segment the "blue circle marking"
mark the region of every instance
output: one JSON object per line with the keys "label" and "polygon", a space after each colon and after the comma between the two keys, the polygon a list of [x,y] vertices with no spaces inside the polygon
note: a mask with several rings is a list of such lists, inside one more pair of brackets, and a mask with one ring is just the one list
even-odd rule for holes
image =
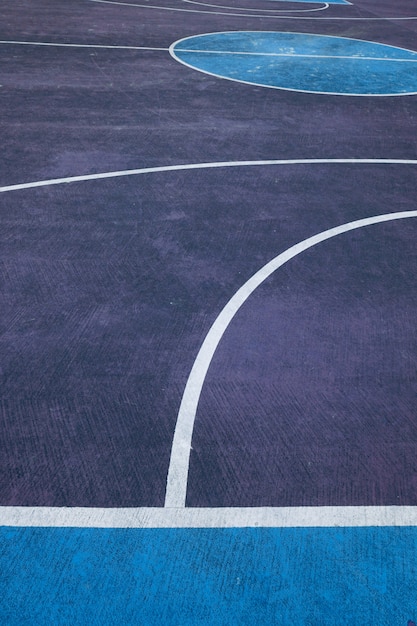
{"label": "blue circle marking", "polygon": [[312,34],[255,31],[243,31],[206,34],[186,38],[171,44],[170,53],[175,59],[189,67],[214,76],[247,84],[294,91],[338,95],[365,96],[392,96],[417,94],[417,52],[384,44],[341,37]]}

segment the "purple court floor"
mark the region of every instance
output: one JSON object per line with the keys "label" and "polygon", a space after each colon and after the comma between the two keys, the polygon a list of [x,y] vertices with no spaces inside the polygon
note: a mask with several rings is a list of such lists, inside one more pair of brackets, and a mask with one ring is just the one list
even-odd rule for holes
{"label": "purple court floor", "polygon": [[4,624],[75,624],[328,626],[339,625],[415,626],[417,619],[417,245],[417,10],[412,0],[360,0],[323,3],[277,0],[125,0],[17,0],[0,8],[1,227],[0,232],[0,536],[1,584],[0,621]]}

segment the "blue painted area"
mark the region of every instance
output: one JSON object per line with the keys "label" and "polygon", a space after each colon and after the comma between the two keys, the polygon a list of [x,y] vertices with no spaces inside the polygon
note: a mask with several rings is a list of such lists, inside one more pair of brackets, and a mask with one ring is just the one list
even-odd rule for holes
{"label": "blue painted area", "polygon": [[171,626],[220,625],[338,626],[342,624],[390,626],[406,626],[408,620],[417,620],[417,528],[269,529],[177,529],[155,530],[4,528],[0,530],[1,578],[0,623],[15,626],[42,624],[67,625],[158,625]]}
{"label": "blue painted area", "polygon": [[293,33],[269,32],[248,32],[217,33],[191,37],[175,43],[170,50],[179,61],[193,68],[219,77],[261,86],[317,93],[355,95],[396,95],[417,93],[417,52],[382,44],[339,37]]}

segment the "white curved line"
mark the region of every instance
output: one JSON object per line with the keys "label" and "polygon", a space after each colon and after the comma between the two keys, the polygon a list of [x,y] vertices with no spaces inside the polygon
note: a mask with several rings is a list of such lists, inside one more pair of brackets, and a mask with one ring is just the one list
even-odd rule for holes
{"label": "white curved line", "polygon": [[273,16],[262,14],[244,14],[220,12],[199,10],[185,9],[173,7],[167,7],[156,5],[139,4],[124,2],[118,2],[115,0],[90,0],[88,1],[99,3],[150,9],[163,10],[179,12],[198,13],[212,15],[224,15],[236,17],[254,17],[266,19],[316,20],[357,21],[394,21],[417,20],[417,16],[397,17],[323,17],[301,16]]}
{"label": "white curved line", "polygon": [[255,87],[259,87],[281,91],[318,95],[359,98],[361,97],[372,98],[397,98],[417,95],[417,91],[392,93],[365,93],[339,92],[290,88],[290,87],[277,86],[264,83],[234,78],[201,69],[191,64],[176,56],[174,51],[170,51],[171,56],[177,61],[186,67],[193,70],[219,79]]}
{"label": "white curved line", "polygon": [[[289,13],[287,12],[294,13],[309,13],[321,11],[328,9],[331,5],[327,2],[323,2],[321,3],[317,1],[311,4],[322,4],[322,6],[317,7],[319,8],[301,9],[287,10],[283,9],[279,10],[282,12]],[[277,1],[275,0],[266,0],[269,1]],[[348,5],[352,4],[349,2],[347,2]],[[288,2],[288,0],[284,0],[284,2]],[[242,7],[243,10],[247,10],[245,9]]]}
{"label": "white curved line", "polygon": [[[327,9],[329,6],[329,4],[325,3],[321,7],[312,9],[296,9],[292,10],[288,9],[262,9],[263,12],[280,14],[281,13],[311,13],[321,11]],[[259,13],[260,9],[253,9],[242,7],[234,7],[222,5],[215,5],[194,0],[182,0],[183,2],[196,5],[209,7],[216,8],[232,10],[236,11],[241,10],[255,12]]]}
{"label": "white curved line", "polygon": [[167,481],[165,508],[185,508],[192,437],[198,404],[207,373],[216,350],[224,334],[237,312],[255,290],[271,275],[290,260],[316,245],[344,233],[374,224],[413,217],[417,217],[417,210],[379,215],[347,223],[322,232],[296,244],[274,258],[251,277],[232,297],[215,320],[204,340],[195,360],[184,391],[179,411],[174,435]]}
{"label": "white curved line", "polygon": [[29,189],[81,182],[94,181],[138,175],[156,173],[179,171],[242,167],[274,166],[275,165],[303,165],[326,164],[358,164],[362,165],[366,164],[411,165],[417,165],[417,159],[378,159],[373,158],[369,159],[286,159],[268,160],[215,162],[162,166],[115,171],[100,173],[67,177],[22,183],[0,187],[0,193],[4,193]]}
{"label": "white curved line", "polygon": [[[407,52],[413,55],[417,55],[417,51],[383,42],[339,35],[329,35],[318,33],[308,33],[296,31],[281,31],[259,30],[235,30],[231,31],[213,31],[195,35],[189,35],[178,40],[170,45],[170,49],[178,44],[191,39],[202,39],[216,35],[258,35],[262,36],[266,35],[303,36],[309,39],[317,38],[318,39],[333,39],[338,41],[355,42],[362,44],[369,44],[375,47],[388,48],[394,51]],[[187,49],[186,51],[194,52],[194,49]],[[383,60],[390,60],[390,58],[383,58]],[[259,54],[268,54],[261,51]],[[219,52],[227,52],[220,49]],[[363,58],[361,57],[353,57],[356,58]]]}

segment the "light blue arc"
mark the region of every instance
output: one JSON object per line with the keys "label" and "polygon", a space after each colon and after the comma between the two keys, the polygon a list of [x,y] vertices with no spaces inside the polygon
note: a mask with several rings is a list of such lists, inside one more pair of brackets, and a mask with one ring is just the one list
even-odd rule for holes
{"label": "light blue arc", "polygon": [[190,37],[174,43],[170,48],[171,55],[180,62],[192,68],[214,76],[258,86],[313,93],[360,96],[379,96],[412,95],[417,94],[417,52],[384,44],[341,37],[295,33],[251,31],[206,34]]}

